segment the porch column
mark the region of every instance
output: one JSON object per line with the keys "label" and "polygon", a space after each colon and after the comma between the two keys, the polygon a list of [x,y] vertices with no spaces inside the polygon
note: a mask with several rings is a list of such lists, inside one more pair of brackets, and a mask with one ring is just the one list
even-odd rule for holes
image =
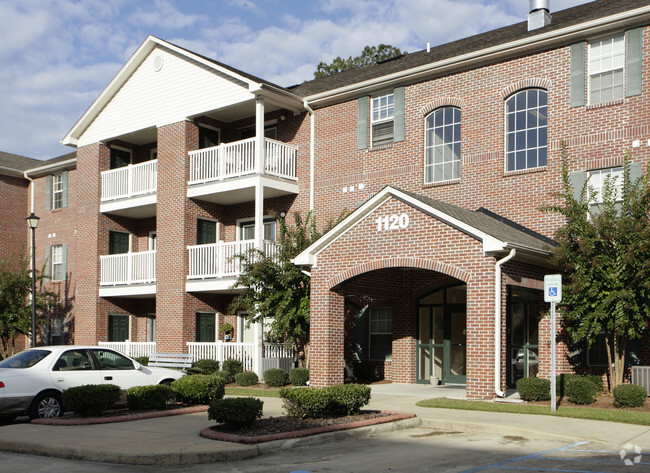
{"label": "porch column", "polygon": [[263,355],[263,319],[254,324],[254,339],[253,362],[253,370],[257,375],[261,380],[263,376],[263,361],[262,363]]}
{"label": "porch column", "polygon": [[258,181],[255,186],[255,223],[254,230],[255,248],[263,252],[264,246],[263,240],[264,238],[264,186]]}
{"label": "porch column", "polygon": [[264,174],[265,164],[264,127],[265,108],[264,99],[257,97],[256,100],[256,118],[255,125],[256,129],[255,144],[255,154],[256,172],[260,175]]}
{"label": "porch column", "polygon": [[312,272],[311,298],[310,357],[310,386],[319,387],[344,384],[344,297],[331,291],[323,284],[318,284],[318,278],[315,278]]}

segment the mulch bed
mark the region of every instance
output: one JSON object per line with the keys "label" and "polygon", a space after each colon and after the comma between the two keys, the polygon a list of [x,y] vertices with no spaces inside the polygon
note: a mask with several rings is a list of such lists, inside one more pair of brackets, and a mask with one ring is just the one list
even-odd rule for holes
{"label": "mulch bed", "polygon": [[271,417],[257,420],[254,427],[242,432],[235,432],[227,430],[224,425],[217,425],[202,430],[200,435],[206,438],[221,441],[225,441],[248,444],[253,444],[275,440],[289,439],[342,430],[368,426],[416,417],[414,414],[377,411],[363,411],[358,416],[349,416],[312,419],[302,419],[294,417]]}
{"label": "mulch bed", "polygon": [[209,409],[207,405],[189,406],[180,404],[170,406],[166,409],[162,410],[139,412],[135,412],[126,408],[106,411],[104,415],[99,417],[83,417],[72,415],[68,415],[50,419],[34,419],[30,423],[45,425],[87,425],[123,422],[163,417],[201,412],[205,412]]}

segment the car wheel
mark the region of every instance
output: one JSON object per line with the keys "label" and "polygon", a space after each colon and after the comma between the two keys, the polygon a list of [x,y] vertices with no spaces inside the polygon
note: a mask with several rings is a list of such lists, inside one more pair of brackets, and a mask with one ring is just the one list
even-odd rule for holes
{"label": "car wheel", "polygon": [[28,414],[31,419],[46,418],[53,418],[61,416],[63,413],[63,405],[61,395],[55,392],[45,392],[38,395],[33,401],[29,409]]}
{"label": "car wheel", "polygon": [[173,381],[172,379],[167,379],[162,381],[158,384],[162,385],[171,386],[171,385]]}

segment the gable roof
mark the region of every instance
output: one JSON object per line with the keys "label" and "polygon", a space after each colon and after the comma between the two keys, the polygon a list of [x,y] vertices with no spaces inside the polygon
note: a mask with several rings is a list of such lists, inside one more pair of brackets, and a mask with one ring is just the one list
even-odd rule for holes
{"label": "gable roof", "polygon": [[472,211],[434,199],[393,187],[387,186],[367,201],[331,230],[296,257],[293,262],[298,265],[316,265],[317,255],[343,236],[353,227],[390,198],[394,198],[463,232],[483,243],[483,251],[487,254],[497,254],[513,248],[519,250],[540,262],[545,260],[550,254],[551,240],[530,230],[507,223],[488,214],[483,211]]}
{"label": "gable roof", "polygon": [[450,72],[451,68],[470,67],[473,61],[483,64],[496,60],[495,54],[504,54],[519,55],[585,39],[591,35],[616,28],[635,26],[647,22],[650,17],[650,0],[598,0],[593,2],[564,10],[551,13],[552,21],[550,25],[528,32],[526,21],[431,48],[429,53],[425,50],[405,55],[399,58],[368,66],[358,68],[306,82],[289,88],[293,92],[304,97],[311,103],[324,97],[332,95],[341,89],[361,87],[391,80],[416,80],[415,74],[439,72]]}
{"label": "gable roof", "polygon": [[10,171],[14,171],[22,176],[23,172],[24,171],[43,164],[43,161],[14,154],[0,151],[0,172],[3,170]]}

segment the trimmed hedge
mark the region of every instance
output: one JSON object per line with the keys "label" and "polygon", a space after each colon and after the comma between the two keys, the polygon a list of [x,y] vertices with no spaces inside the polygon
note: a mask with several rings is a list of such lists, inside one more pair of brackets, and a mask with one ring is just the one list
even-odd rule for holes
{"label": "trimmed hedge", "polygon": [[597,393],[597,389],[593,381],[587,378],[580,376],[576,376],[574,377],[570,377],[565,383],[565,393],[569,401],[576,404],[590,404],[594,402]]}
{"label": "trimmed hedge", "polygon": [[199,375],[185,376],[172,382],[171,387],[178,395],[179,400],[188,404],[210,404],[211,401],[223,398],[225,391],[223,378],[219,376]]}
{"label": "trimmed hedge", "polygon": [[259,383],[259,379],[256,373],[252,372],[243,372],[235,374],[235,381],[238,386],[250,386],[255,385]]}
{"label": "trimmed hedge", "polygon": [[264,372],[263,377],[264,381],[268,386],[277,387],[281,387],[287,385],[289,382],[289,375],[284,370],[277,368],[271,368]]}
{"label": "trimmed hedge", "polygon": [[157,410],[165,408],[168,403],[176,400],[176,394],[170,386],[166,385],[147,385],[145,386],[138,386],[127,389],[126,393],[127,407],[134,410]]}
{"label": "trimmed hedge", "polygon": [[603,392],[604,388],[602,377],[598,375],[589,374],[585,375],[581,375],[569,373],[563,373],[556,376],[556,394],[563,397],[566,393],[566,385],[569,380],[577,378],[581,378],[589,380],[593,384],[595,388],[597,393]]}
{"label": "trimmed hedge", "polygon": [[219,371],[220,365],[219,361],[211,359],[201,359],[192,363],[191,369],[199,369],[202,373],[201,374],[211,375],[218,371]]}
{"label": "trimmed hedge", "polygon": [[547,379],[530,377],[532,378],[522,378],[517,381],[516,385],[516,389],[522,399],[526,401],[542,401],[549,400],[551,396],[550,390],[551,386],[551,382]]}
{"label": "trimmed hedge", "polygon": [[217,371],[213,373],[213,376],[216,376],[224,380],[224,384],[227,384],[235,382],[235,375],[228,373],[230,372],[222,371]]}
{"label": "trimmed hedge", "polygon": [[644,406],[648,395],[646,391],[645,387],[632,384],[624,384],[616,386],[613,390],[614,400],[614,406],[619,408],[628,407],[639,407]]}
{"label": "trimmed hedge", "polygon": [[369,386],[357,384],[350,384],[326,387],[321,389],[313,388],[302,388],[282,389],[279,394],[284,401],[284,407],[288,416],[304,417],[321,417],[331,415],[357,415],[362,407],[368,404],[370,400],[371,390]]}
{"label": "trimmed hedge", "polygon": [[120,397],[121,390],[119,386],[111,384],[101,384],[99,385],[86,385],[70,388],[63,391],[62,396],[64,406],[67,410],[71,410],[76,414],[80,416],[100,416],[104,411],[113,407]]}
{"label": "trimmed hedge", "polygon": [[243,372],[243,365],[242,361],[235,359],[229,358],[223,362],[222,370],[232,375],[233,379],[236,374]]}
{"label": "trimmed hedge", "polygon": [[134,358],[134,360],[143,366],[148,366],[149,361],[149,357],[147,356],[140,356],[142,357],[138,357]]}
{"label": "trimmed hedge", "polygon": [[208,412],[208,418],[217,422],[222,423],[230,430],[238,430],[250,428],[254,425],[256,420],[262,417],[263,411],[263,401],[255,398],[247,397],[249,398],[233,398],[217,399],[211,402]]}
{"label": "trimmed hedge", "polygon": [[309,370],[306,368],[294,368],[290,370],[289,377],[291,384],[295,386],[306,386],[309,379]]}

